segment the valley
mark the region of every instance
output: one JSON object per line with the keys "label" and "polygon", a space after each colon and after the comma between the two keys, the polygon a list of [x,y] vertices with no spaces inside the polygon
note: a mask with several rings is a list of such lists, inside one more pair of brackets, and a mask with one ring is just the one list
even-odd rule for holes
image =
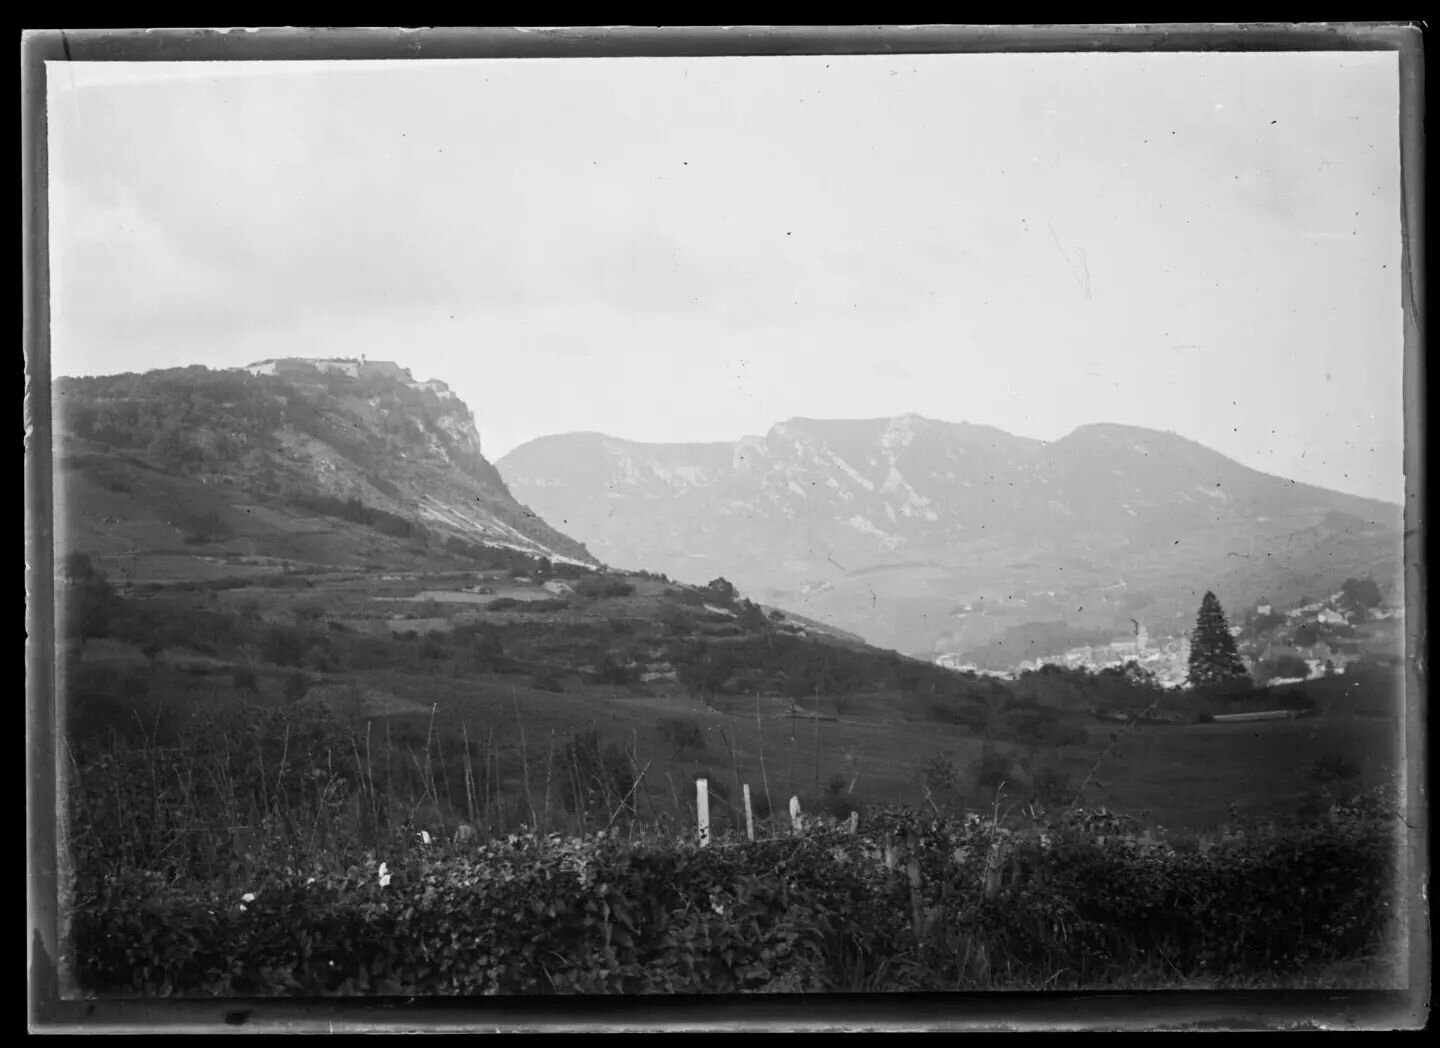
{"label": "valley", "polygon": [[[1062,589],[1026,590],[1024,620],[997,615],[979,632],[956,631],[959,620],[986,616],[986,593],[950,590],[958,571],[943,550],[889,564],[852,561],[846,576],[757,592],[687,561],[688,581],[648,567],[607,568],[594,536],[577,542],[513,496],[462,426],[458,446],[359,409],[354,376],[310,368],[283,375],[129,376],[71,388],[56,460],[60,691],[68,778],[67,831],[81,932],[90,981],[128,977],[95,959],[116,915],[104,894],[139,877],[163,880],[134,894],[186,908],[213,890],[290,891],[303,871],[350,899],[366,867],[456,877],[468,841],[535,849],[539,871],[567,848],[624,848],[602,861],[636,864],[694,837],[700,779],[706,783],[708,830],[720,842],[823,844],[792,827],[792,802],[813,826],[865,825],[866,847],[885,848],[887,811],[1027,841],[1077,818],[1123,818],[1154,839],[1199,848],[1358,803],[1391,787],[1401,766],[1403,663],[1359,658],[1339,672],[1286,682],[1291,650],[1339,657],[1349,625],[1322,617],[1329,641],[1267,605],[1237,628],[1269,676],[1228,691],[1169,690],[1140,665],[1027,665],[1001,679],[978,666],[939,666],[933,650],[907,654],[876,644],[870,621],[901,632],[934,601],[952,634],[1035,648],[1112,640],[1111,615],[1153,607],[1123,593],[1091,619],[1067,614]],[[977,545],[1028,586],[1062,586],[1060,572],[1099,580],[1102,546],[1056,548],[1035,538],[1021,551],[988,537]],[[203,394],[206,423],[164,428],[189,382]],[[1133,959],[1084,979],[1129,987],[1150,978]],[[1316,548],[1370,550],[1369,533],[1331,530]],[[797,556],[766,560],[758,544],[744,565],[776,564],[800,577],[814,563]],[[368,387],[380,404],[413,387],[406,372]],[[1224,724],[1225,713],[1289,709],[1294,719]],[[966,970],[974,985],[1022,985],[1031,976]],[[323,404],[334,420],[319,430],[295,403]],[[369,973],[348,973],[335,992],[365,992]],[[262,973],[221,979],[224,986],[271,986]],[[935,886],[966,873],[943,855]],[[442,405],[432,424],[469,416],[463,405]],[[324,435],[296,458],[296,431]],[[719,525],[690,536],[697,545],[723,533]],[[415,971],[390,986],[430,985]],[[502,985],[531,987],[529,968]],[[1304,614],[1339,616],[1323,602]]]}

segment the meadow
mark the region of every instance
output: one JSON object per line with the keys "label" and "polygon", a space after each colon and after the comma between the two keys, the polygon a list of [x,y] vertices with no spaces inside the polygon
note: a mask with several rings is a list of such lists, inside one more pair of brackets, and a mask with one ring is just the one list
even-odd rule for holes
{"label": "meadow", "polygon": [[[1301,686],[1311,717],[1244,725],[1103,722],[1094,707],[1188,702],[1094,674],[1047,674],[1012,683],[968,677],[786,623],[729,594],[698,593],[649,575],[610,576],[558,596],[519,570],[393,574],[292,571],[134,581],[123,595],[74,567],[61,675],[67,727],[64,791],[71,977],[87,993],[622,992],[1278,984],[1276,980],[1384,980],[1377,950],[1390,941],[1394,840],[1382,798],[1398,767],[1398,722],[1384,712],[1395,682],[1377,676]],[[1228,907],[1282,937],[1242,949],[1202,930]],[[566,863],[608,872],[590,902],[577,902]],[[707,780],[713,847],[695,848],[697,778]],[[956,855],[992,854],[1002,836],[1012,841],[1001,877]],[[1121,833],[1076,821],[1097,808],[1131,816]],[[1153,942],[1141,927],[1160,912],[1189,915]],[[335,975],[328,962],[360,953],[365,968]],[[1135,897],[1104,900],[1093,888],[1130,883]],[[794,796],[812,824],[797,835],[787,807]],[[484,603],[425,598],[488,589]],[[1329,902],[1297,904],[1293,892],[1305,886]],[[745,838],[744,786],[759,840]],[[461,918],[480,893],[486,916]],[[1039,835],[1071,841],[1058,854]]]}

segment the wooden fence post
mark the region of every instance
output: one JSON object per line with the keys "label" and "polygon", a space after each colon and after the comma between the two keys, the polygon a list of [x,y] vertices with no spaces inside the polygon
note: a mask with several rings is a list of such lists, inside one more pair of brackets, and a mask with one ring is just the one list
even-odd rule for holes
{"label": "wooden fence post", "polygon": [[912,848],[909,852],[906,870],[909,884],[912,915],[912,925],[917,943],[924,939],[926,926],[923,915],[922,903],[923,895],[923,880],[919,859]]}
{"label": "wooden fence post", "polygon": [[748,783],[743,785],[743,797],[745,810],[747,837],[751,842],[755,839],[751,801],[751,792]]}
{"label": "wooden fence post", "polygon": [[852,811],[850,816],[849,825],[849,831],[851,835],[856,834],[858,830],[859,812],[857,811]]}
{"label": "wooden fence post", "polygon": [[708,779],[701,778],[696,780],[697,801],[697,817],[699,841],[702,847],[708,847],[710,840],[710,827],[708,797]]}

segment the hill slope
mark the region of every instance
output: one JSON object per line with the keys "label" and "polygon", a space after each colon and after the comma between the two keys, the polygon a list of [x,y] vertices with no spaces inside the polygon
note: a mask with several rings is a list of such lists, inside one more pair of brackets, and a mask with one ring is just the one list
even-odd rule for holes
{"label": "hill slope", "polygon": [[915,652],[972,650],[1003,639],[1013,626],[1064,620],[1074,631],[1130,631],[1130,617],[1142,618],[1157,637],[1188,627],[1203,590],[1216,589],[1228,605],[1330,591],[1347,575],[1370,574],[1389,586],[1400,565],[1400,508],[1263,475],[1177,435],[1118,425],[1088,425],[1049,445],[988,427],[905,416],[889,419],[824,421],[798,418],[732,444],[650,445],[583,433],[543,438],[514,449],[496,464],[518,496],[583,540],[607,563],[642,564],[694,583],[722,574],[766,602],[797,608],[881,644]]}
{"label": "hill slope", "polygon": [[398,366],[336,362],[277,361],[246,371],[211,371],[202,367],[107,377],[59,380],[56,391],[58,444],[57,514],[76,548],[103,555],[157,556],[168,553],[299,560],[308,564],[352,565],[378,559],[392,566],[424,551],[442,558],[488,550],[594,567],[595,560],[581,544],[554,529],[514,499],[495,468],[482,456],[471,411],[440,382],[418,383]]}

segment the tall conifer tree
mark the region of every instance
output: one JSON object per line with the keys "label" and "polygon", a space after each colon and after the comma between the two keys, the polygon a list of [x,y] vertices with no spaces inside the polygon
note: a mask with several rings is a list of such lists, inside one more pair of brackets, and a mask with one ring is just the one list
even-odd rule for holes
{"label": "tall conifer tree", "polygon": [[1204,595],[1191,638],[1188,679],[1192,687],[1225,682],[1249,676],[1239,654],[1223,610],[1215,594],[1207,591]]}

